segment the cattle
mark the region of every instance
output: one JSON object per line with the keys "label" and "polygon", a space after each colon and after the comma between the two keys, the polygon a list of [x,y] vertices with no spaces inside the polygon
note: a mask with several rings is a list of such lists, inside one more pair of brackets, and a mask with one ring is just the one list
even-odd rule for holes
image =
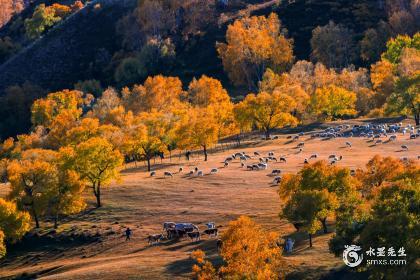
{"label": "cattle", "polygon": [[154,235],[149,235],[147,239],[148,239],[148,241],[149,245],[153,245],[158,243],[165,238],[164,237],[162,234],[156,234]]}
{"label": "cattle", "polygon": [[216,228],[207,228],[209,229],[205,229],[203,232],[203,234],[209,235],[211,238],[212,236],[217,237],[218,235],[218,229]]}
{"label": "cattle", "polygon": [[200,232],[198,231],[194,231],[192,232],[188,232],[187,235],[192,241],[199,241],[201,238]]}

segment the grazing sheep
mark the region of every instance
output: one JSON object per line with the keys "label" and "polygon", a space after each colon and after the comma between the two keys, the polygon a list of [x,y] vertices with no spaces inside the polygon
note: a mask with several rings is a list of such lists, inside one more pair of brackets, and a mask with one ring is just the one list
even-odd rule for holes
{"label": "grazing sheep", "polygon": [[211,168],[210,174],[214,174],[218,173],[219,170],[217,168],[213,168],[212,170]]}
{"label": "grazing sheep", "polygon": [[294,141],[299,139],[299,136],[297,135],[293,137],[292,140]]}
{"label": "grazing sheep", "polygon": [[190,170],[192,171],[189,171],[188,175],[191,176],[194,174],[194,171]]}
{"label": "grazing sheep", "polygon": [[273,169],[271,173],[271,175],[276,175],[281,174],[281,170],[279,169]]}
{"label": "grazing sheep", "polygon": [[167,171],[164,172],[164,177],[173,177],[173,174],[171,172]]}
{"label": "grazing sheep", "polygon": [[198,167],[195,167],[194,170],[196,172],[198,172],[199,168],[198,170]]}
{"label": "grazing sheep", "polygon": [[350,174],[351,176],[355,176],[356,174],[356,172],[353,168],[351,171],[350,169]]}
{"label": "grazing sheep", "polygon": [[246,157],[244,158],[251,159],[251,156],[245,154],[244,156]]}
{"label": "grazing sheep", "polygon": [[253,165],[247,165],[246,169],[247,167],[247,170],[253,170]]}
{"label": "grazing sheep", "polygon": [[227,162],[224,162],[224,167],[228,167],[229,166],[229,162],[225,161]]}
{"label": "grazing sheep", "polygon": [[279,162],[285,162],[286,163],[287,162],[286,159],[287,158],[281,157],[279,158]]}
{"label": "grazing sheep", "polygon": [[233,158],[231,157],[227,157],[225,160],[225,162],[228,162],[233,160]]}
{"label": "grazing sheep", "polygon": [[244,154],[239,152],[237,153],[235,153],[234,156],[236,157],[240,157],[244,156]]}
{"label": "grazing sheep", "polygon": [[270,157],[274,156],[274,151],[273,153],[272,151],[268,153],[269,158]]}
{"label": "grazing sheep", "polygon": [[336,160],[332,160],[330,163],[330,165],[334,165],[336,162]]}
{"label": "grazing sheep", "polygon": [[259,170],[260,168],[258,164],[253,164],[252,167],[253,170]]}
{"label": "grazing sheep", "polygon": [[351,142],[347,142],[345,143],[346,147],[352,147],[352,146]]}
{"label": "grazing sheep", "polygon": [[375,143],[375,145],[383,143],[382,142],[382,140],[378,139],[380,140],[376,140]]}
{"label": "grazing sheep", "polygon": [[268,167],[269,166],[265,163],[259,163],[258,165],[259,169],[267,169]]}
{"label": "grazing sheep", "polygon": [[197,175],[198,176],[203,176],[204,175],[202,170],[198,170]]}
{"label": "grazing sheep", "polygon": [[156,171],[152,171],[151,173],[150,171],[150,177],[152,177],[156,176]]}
{"label": "grazing sheep", "polygon": [[254,152],[254,156],[260,156],[260,153],[258,152]]}
{"label": "grazing sheep", "polygon": [[299,148],[304,147],[305,143],[304,142],[300,142],[297,146]]}
{"label": "grazing sheep", "polygon": [[406,145],[402,145],[401,148],[406,151],[408,150],[408,146]]}
{"label": "grazing sheep", "polygon": [[277,185],[280,183],[281,179],[281,177],[280,176],[276,176],[273,181],[272,184]]}
{"label": "grazing sheep", "polygon": [[301,147],[298,152],[299,153],[301,153],[303,150]]}
{"label": "grazing sheep", "polygon": [[247,158],[244,156],[240,156],[240,160],[243,161],[247,161]]}
{"label": "grazing sheep", "polygon": [[390,141],[396,141],[397,140],[397,136],[395,135],[391,135],[389,138]]}
{"label": "grazing sheep", "polygon": [[335,159],[336,157],[336,155],[334,154],[330,154],[332,155],[329,155],[328,159]]}
{"label": "grazing sheep", "polygon": [[245,165],[245,163],[241,162],[241,167],[244,167]]}
{"label": "grazing sheep", "polygon": [[405,161],[408,161],[408,157],[403,157],[402,156],[401,161],[407,162]]}
{"label": "grazing sheep", "polygon": [[180,167],[179,169],[179,173],[183,172],[183,167]]}
{"label": "grazing sheep", "polygon": [[309,159],[313,159],[314,157],[314,159],[318,158],[318,154],[312,154],[309,158]]}
{"label": "grazing sheep", "polygon": [[308,164],[308,162],[309,164],[308,159],[305,158],[304,160],[304,164]]}

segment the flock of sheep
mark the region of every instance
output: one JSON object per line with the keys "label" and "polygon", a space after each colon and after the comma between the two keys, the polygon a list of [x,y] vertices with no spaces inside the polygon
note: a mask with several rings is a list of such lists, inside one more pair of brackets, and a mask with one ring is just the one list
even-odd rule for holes
{"label": "flock of sheep", "polygon": [[[374,143],[375,146],[397,140],[397,132],[403,135],[410,134],[410,139],[415,139],[420,137],[420,128],[416,131],[415,127],[410,124],[404,127],[401,122],[397,124],[376,124],[356,125],[352,126],[348,125],[341,125],[334,127],[330,127],[320,132],[310,134],[311,139],[317,138],[324,139],[336,138],[341,137],[345,138],[360,137],[365,138]],[[267,170],[270,164],[274,162],[282,163],[286,163],[287,159],[285,155],[277,156],[271,151],[264,155],[257,151],[255,151],[250,154],[245,152],[238,152],[225,158],[223,162],[223,168],[227,168],[231,164],[239,161],[240,166],[250,171]],[[281,181],[281,169],[273,169],[269,176],[274,176],[273,184],[276,185]],[[190,177],[194,176],[201,177],[205,175],[204,171],[196,167],[185,175]],[[343,159],[342,155],[332,154],[328,156],[329,163],[332,165]],[[301,132],[293,136],[286,137],[294,142],[300,139],[305,133]],[[296,146],[297,154],[302,153],[306,142],[299,142]],[[310,160],[319,158],[319,154],[313,154],[303,160],[303,164],[308,164]],[[165,178],[173,177],[175,173],[165,170],[163,174]],[[208,174],[209,175],[215,174],[219,172],[219,168],[212,168]],[[349,140],[344,143],[346,148],[351,148],[352,144]],[[402,151],[408,151],[408,145],[401,145]],[[157,175],[156,171],[152,171],[149,176],[153,177]],[[180,167],[177,173],[182,173],[184,168]],[[408,160],[405,156],[402,160]],[[420,155],[416,158],[420,159]]]}

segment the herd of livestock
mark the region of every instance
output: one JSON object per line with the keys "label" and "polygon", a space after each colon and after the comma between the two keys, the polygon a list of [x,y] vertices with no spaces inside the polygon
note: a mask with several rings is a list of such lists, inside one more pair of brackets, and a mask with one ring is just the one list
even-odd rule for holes
{"label": "herd of livestock", "polygon": [[[342,144],[347,148],[352,148],[351,138],[356,137],[366,138],[367,140],[375,145],[383,144],[397,140],[397,134],[405,135],[409,135],[409,139],[416,139],[420,137],[420,129],[409,124],[405,126],[401,123],[395,124],[385,124],[347,125],[341,125],[334,127],[330,127],[322,131],[309,133],[306,134],[312,139],[319,138],[319,139],[346,138],[346,141]],[[214,237],[218,237],[218,229],[214,223],[206,223],[207,228],[202,233],[196,225],[189,223],[181,223],[165,222],[163,225],[163,233],[151,235],[148,238],[149,244],[153,245],[166,238],[167,240],[178,239],[186,237],[194,241],[200,240],[201,236],[205,234]],[[241,152],[235,153],[225,158],[223,162],[224,168],[226,168],[235,161],[239,161],[241,167],[249,171],[267,170],[271,162],[287,163],[287,156],[276,156],[272,150],[265,155],[257,151],[251,153]],[[287,137],[291,142],[296,142],[296,146],[297,154],[301,153],[305,146],[305,142],[297,142],[306,133],[301,132]],[[281,181],[281,169],[272,169],[268,176],[275,177],[271,184],[278,185]],[[195,166],[193,169],[184,174],[187,176],[204,176],[204,171]],[[343,159],[343,155],[332,154],[328,156],[329,163],[332,165]],[[315,153],[304,159],[303,164],[308,164],[310,160],[319,158],[319,155]],[[168,171],[164,171],[163,175],[168,178],[173,177],[175,173]],[[212,168],[208,175],[219,173],[219,168]],[[401,145],[401,151],[407,151],[409,149],[407,145]],[[153,177],[156,176],[156,171],[152,171],[149,176]],[[179,166],[178,173],[182,173],[185,169]],[[351,175],[355,174],[356,170],[351,170]],[[252,159],[256,163],[248,164]],[[407,160],[406,156],[401,160]],[[280,138],[275,135],[276,139]],[[419,155],[416,159],[420,159]]]}

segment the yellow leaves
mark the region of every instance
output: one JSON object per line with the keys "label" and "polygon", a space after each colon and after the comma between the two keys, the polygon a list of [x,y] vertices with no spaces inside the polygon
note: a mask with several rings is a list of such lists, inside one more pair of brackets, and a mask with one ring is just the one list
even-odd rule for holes
{"label": "yellow leaves", "polygon": [[252,121],[254,125],[265,132],[267,138],[269,137],[272,129],[276,128],[280,128],[288,125],[295,126],[299,121],[289,113],[296,108],[296,103],[293,98],[285,94],[279,92],[275,92],[271,94],[264,92],[262,92],[257,95],[251,94],[246,96],[245,100],[240,103],[239,112],[239,117],[243,118],[246,116]]}
{"label": "yellow leaves", "polygon": [[311,107],[312,111],[320,117],[327,118],[336,118],[345,115],[352,115],[356,114],[355,108],[356,98],[356,94],[343,88],[338,87],[333,85],[327,86],[329,87],[318,88],[315,92],[311,97]]}
{"label": "yellow leaves", "polygon": [[127,88],[123,89],[122,94],[125,107],[130,110],[135,114],[142,112],[150,112],[154,110],[162,112],[169,112],[173,109],[181,105],[180,99],[184,95],[184,91],[182,89],[182,83],[179,78],[173,77],[165,77],[161,75],[152,77],[148,77],[143,85],[136,85],[130,90]]}
{"label": "yellow leaves", "polygon": [[113,145],[105,139],[97,137],[88,139],[88,140],[79,144],[75,147],[75,155],[74,162],[76,170],[80,175],[82,179],[85,179],[94,184],[100,183],[102,185],[107,185],[110,181],[119,177],[119,171],[123,163],[123,158],[120,152],[114,149]]}
{"label": "yellow leaves", "polygon": [[82,92],[73,90],[64,90],[59,92],[51,93],[45,98],[39,99],[34,102],[31,109],[32,115],[31,119],[34,126],[41,125],[48,127],[55,118],[60,114],[66,111],[76,120],[82,113],[80,107],[83,103]]}
{"label": "yellow leaves", "polygon": [[261,227],[248,217],[241,215],[237,220],[230,222],[227,230],[222,237],[222,245],[221,254],[226,264],[220,268],[220,272],[228,278],[237,279],[278,279],[281,272],[282,265],[281,256],[281,249],[276,245],[279,240],[279,236],[277,233],[264,231]]}
{"label": "yellow leaves", "polygon": [[230,79],[237,85],[246,84],[249,86],[255,86],[255,82],[261,79],[267,67],[278,70],[282,69],[293,60],[292,42],[284,37],[281,33],[280,22],[276,14],[271,14],[268,18],[261,16],[255,16],[236,20],[233,24],[229,25],[226,35],[227,44],[221,43],[216,44],[219,55],[222,59],[224,68],[228,73]]}
{"label": "yellow leaves", "polygon": [[[15,242],[22,238],[25,233],[29,231],[30,227],[30,217],[28,213],[20,211],[17,208],[16,203],[5,200],[0,197],[0,237],[2,232],[4,240],[8,240],[11,242]],[[0,239],[0,247],[2,242],[1,237]]]}

